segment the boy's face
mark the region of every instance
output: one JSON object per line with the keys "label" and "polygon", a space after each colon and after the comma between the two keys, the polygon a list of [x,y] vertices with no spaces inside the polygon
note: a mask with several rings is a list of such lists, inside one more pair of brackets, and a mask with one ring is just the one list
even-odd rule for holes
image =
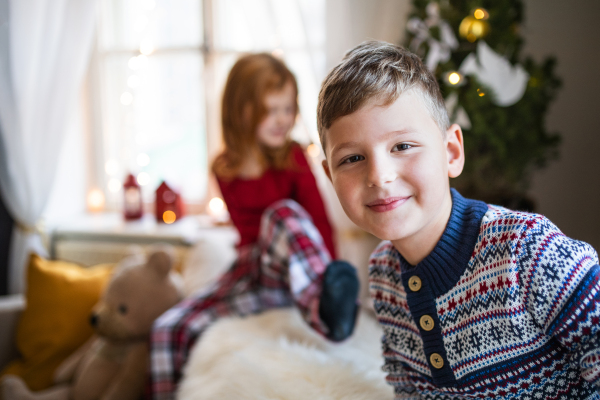
{"label": "boy's face", "polygon": [[[443,233],[451,211],[451,200],[448,177],[459,176],[464,164],[461,128],[453,124],[444,136],[425,107],[420,97],[411,91],[403,94],[391,105],[383,107],[371,102],[352,114],[337,119],[327,132],[326,159],[322,164],[332,182],[343,208],[351,220],[360,227],[381,239],[392,241],[409,262],[421,260],[407,257],[412,249],[424,257],[431,251]],[[407,248],[406,255],[402,249]]]}

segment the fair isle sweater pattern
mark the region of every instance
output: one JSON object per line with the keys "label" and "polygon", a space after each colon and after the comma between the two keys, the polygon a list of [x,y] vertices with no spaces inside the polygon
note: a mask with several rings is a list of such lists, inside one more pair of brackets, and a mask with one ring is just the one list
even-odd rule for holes
{"label": "fair isle sweater pattern", "polygon": [[[546,218],[540,215],[513,211],[464,198],[452,189],[453,207],[445,232],[432,253],[416,266],[409,265],[388,240],[382,242],[370,257],[370,290],[379,322],[383,328],[382,346],[388,382],[395,387],[396,398],[440,399],[489,398],[548,399],[600,399],[597,388],[600,383],[600,271],[597,254],[590,245],[568,238]],[[433,330],[424,330],[419,322],[425,314],[433,318]],[[417,291],[410,290],[409,281],[415,275],[421,280],[421,288]],[[443,362],[434,367],[430,358],[434,354]]]}

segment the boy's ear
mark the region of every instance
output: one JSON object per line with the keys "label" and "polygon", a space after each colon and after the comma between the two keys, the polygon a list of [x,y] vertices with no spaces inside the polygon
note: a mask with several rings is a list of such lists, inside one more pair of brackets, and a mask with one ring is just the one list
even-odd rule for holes
{"label": "boy's ear", "polygon": [[327,163],[327,161],[326,159],[322,161],[322,165],[325,172],[330,181],[332,182],[331,174]]}
{"label": "boy's ear", "polygon": [[459,176],[463,169],[465,161],[463,137],[462,130],[458,124],[452,124],[446,132],[446,141],[445,139],[448,164],[448,174],[451,179]]}

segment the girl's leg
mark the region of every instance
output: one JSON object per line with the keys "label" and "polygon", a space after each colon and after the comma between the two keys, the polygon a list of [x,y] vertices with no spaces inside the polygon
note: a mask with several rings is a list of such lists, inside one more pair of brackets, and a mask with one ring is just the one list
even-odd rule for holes
{"label": "girl's leg", "polygon": [[262,309],[260,297],[253,289],[257,285],[256,281],[258,274],[257,258],[258,254],[256,249],[241,249],[238,260],[235,265],[222,276],[216,284],[198,293],[195,297],[186,299],[160,316],[154,323],[151,336],[150,351],[150,375],[147,387],[147,398],[158,400],[170,400],[175,398],[176,385],[182,376],[182,370],[186,362],[192,346],[204,330],[218,318],[231,315],[246,315],[258,312]]}
{"label": "girl's leg", "polygon": [[[334,340],[342,340],[351,333],[357,308],[356,301],[358,290],[358,282],[354,268],[345,262],[332,262],[329,253],[318,230],[314,225],[310,216],[298,203],[292,200],[281,200],[270,206],[263,215],[259,237],[260,259],[260,285],[266,289],[288,289],[294,301],[306,322],[317,331]],[[331,321],[326,319],[331,313],[323,312],[323,298],[327,301],[325,309],[332,308],[338,311]],[[326,275],[325,283],[332,282],[336,285],[323,288],[323,275]]]}

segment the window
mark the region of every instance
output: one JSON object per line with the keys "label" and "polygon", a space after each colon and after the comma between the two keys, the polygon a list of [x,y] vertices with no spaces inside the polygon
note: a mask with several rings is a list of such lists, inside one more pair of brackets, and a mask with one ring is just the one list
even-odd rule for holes
{"label": "window", "polygon": [[178,189],[187,203],[203,202],[206,193],[209,161],[220,147],[220,97],[227,73],[241,53],[267,51],[282,57],[296,76],[299,85],[301,116],[293,132],[293,138],[303,143],[318,142],[315,113],[319,86],[325,71],[325,41],[324,0],[102,0],[99,15],[97,52],[95,58],[94,91],[97,119],[94,134],[101,145],[95,149],[100,168],[96,175],[105,192],[108,208],[118,208],[122,197],[122,183],[129,172],[136,176],[146,202],[152,202],[155,190],[163,180]]}

